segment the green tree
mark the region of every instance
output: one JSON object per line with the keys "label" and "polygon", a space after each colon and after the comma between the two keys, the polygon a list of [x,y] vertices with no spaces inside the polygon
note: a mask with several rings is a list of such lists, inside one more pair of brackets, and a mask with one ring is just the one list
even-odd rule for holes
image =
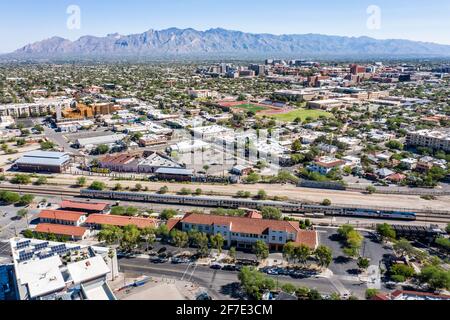
{"label": "green tree", "polygon": [[166,186],[164,186],[160,188],[158,192],[160,194],[167,194],[169,192],[169,188]]}
{"label": "green tree", "polygon": [[87,183],[87,179],[84,177],[79,177],[77,180],[76,186],[77,185],[79,187],[84,187]]}
{"label": "green tree", "polygon": [[21,219],[25,218],[27,223],[27,228],[29,227],[28,218],[28,212],[29,214],[28,210],[24,209],[22,209],[17,212],[17,216],[20,220]]}
{"label": "green tree", "polygon": [[261,212],[264,219],[279,220],[283,219],[282,218],[282,214],[280,209],[273,207],[264,207]]}
{"label": "green tree", "polygon": [[219,254],[223,252],[222,251],[225,241],[224,236],[223,238],[222,234],[219,233],[214,236],[211,237],[211,243],[212,247],[218,250]]}
{"label": "green tree", "polygon": [[177,215],[177,211],[173,209],[166,209],[162,211],[160,215],[160,219],[164,220],[168,220],[172,218]]}
{"label": "green tree", "polygon": [[395,243],[393,247],[395,252],[401,256],[402,257],[404,257],[408,255],[412,255],[414,252],[415,251],[414,248],[408,240],[404,239],[401,239]]}
{"label": "green tree", "polygon": [[24,206],[30,205],[34,200],[35,197],[33,195],[27,194],[25,195],[24,195],[20,198],[19,205]]}
{"label": "green tree", "polygon": [[285,292],[289,294],[293,294],[295,293],[297,289],[296,286],[290,283],[286,283],[281,286],[281,290],[282,288],[283,292]]}
{"label": "green tree", "polygon": [[283,248],[283,258],[288,261],[289,264],[294,257],[295,259],[295,247],[296,247],[293,242],[289,242],[285,244]]}
{"label": "green tree", "polygon": [[199,232],[195,232],[193,236],[193,238],[195,246],[197,246],[199,255],[202,257],[206,257],[209,256],[210,252],[209,245],[209,240],[207,234]]}
{"label": "green tree", "polygon": [[43,185],[47,184],[48,181],[46,177],[40,176],[42,177],[40,177],[35,181],[35,185]]}
{"label": "green tree", "polygon": [[275,287],[275,281],[264,274],[260,272],[254,268],[247,267],[243,267],[239,273],[238,278],[245,293],[251,298],[257,300],[261,300],[264,292],[268,290],[273,290]]}
{"label": "green tree", "polygon": [[403,264],[394,264],[390,269],[391,278],[396,282],[403,282],[408,279],[412,278],[415,274],[415,272],[413,268],[407,265]]}
{"label": "green tree", "polygon": [[255,243],[254,247],[254,251],[257,259],[260,261],[268,258],[269,254],[269,249],[267,245],[264,241],[259,240]]}
{"label": "green tree", "polygon": [[130,251],[134,249],[137,245],[141,236],[141,233],[137,226],[133,225],[128,225],[123,228],[123,235],[120,244],[121,248],[125,251]]}
{"label": "green tree", "polygon": [[1,194],[1,200],[7,204],[7,205],[14,204],[20,201],[21,198],[19,194],[13,192],[7,191]]}
{"label": "green tree", "polygon": [[299,262],[300,264],[305,265],[310,257],[312,253],[311,249],[307,246],[303,244],[301,244],[294,249],[294,255]]}
{"label": "green tree", "polygon": [[151,227],[146,227],[141,230],[141,236],[144,240],[146,245],[146,252],[150,251],[149,250],[149,246],[153,244],[155,242],[156,236],[156,232],[155,228]]}
{"label": "green tree", "polygon": [[437,266],[431,266],[431,265],[423,268],[419,277],[419,280],[423,283],[427,283],[431,289],[436,290],[446,289],[449,290],[450,288],[450,271],[447,271]]}
{"label": "green tree", "polygon": [[119,183],[118,183],[114,186],[113,190],[116,191],[121,191],[123,190],[123,186]]}
{"label": "green tree", "polygon": [[254,184],[260,181],[261,180],[261,176],[256,173],[253,172],[251,173],[246,177],[245,182],[249,184]]}
{"label": "green tree", "polygon": [[228,250],[228,255],[234,262],[236,259],[236,249],[235,247],[231,247],[229,251]]}
{"label": "green tree", "polygon": [[138,192],[142,190],[143,188],[142,184],[139,183],[135,185],[135,190],[138,191]]}
{"label": "green tree", "polygon": [[445,250],[445,251],[447,255],[450,251],[450,239],[442,237],[440,237],[435,240],[436,245],[437,245]]}
{"label": "green tree", "polygon": [[52,150],[55,148],[55,144],[53,142],[47,141],[42,141],[40,144],[41,149],[45,151]]}
{"label": "green tree", "polygon": [[21,174],[17,174],[11,179],[11,183],[15,184],[26,185],[31,183],[31,178],[29,175]]}
{"label": "green tree", "polygon": [[34,234],[32,230],[27,229],[22,232],[24,233],[22,233],[25,238],[30,239],[34,238]]}
{"label": "green tree", "polygon": [[331,206],[332,203],[330,199],[324,199],[322,203],[323,206]]}
{"label": "green tree", "polygon": [[106,145],[102,144],[96,147],[98,148],[95,149],[95,153],[101,155],[103,155],[109,152],[109,147]]}
{"label": "green tree", "polygon": [[347,239],[348,235],[351,231],[354,231],[354,227],[346,224],[347,225],[343,225],[338,229],[338,233],[343,239]]}
{"label": "green tree", "polygon": [[396,232],[395,231],[389,224],[386,223],[384,224],[377,225],[377,232],[383,241],[390,240],[395,240],[396,236]]}
{"label": "green tree", "polygon": [[94,181],[89,187],[90,190],[93,190],[102,191],[106,189],[106,184],[102,182],[98,181]]}
{"label": "green tree", "polygon": [[374,186],[369,186],[366,188],[366,192],[369,194],[373,194],[376,193],[377,190],[376,189]]}
{"label": "green tree", "polygon": [[308,298],[311,300],[315,301],[316,300],[323,300],[323,298],[321,294],[320,294],[318,290],[314,289],[311,289],[308,294]]}
{"label": "green tree", "polygon": [[[363,236],[358,232],[359,231],[353,230],[347,235],[347,239],[346,242],[349,249],[353,250],[353,252],[358,253],[362,245],[363,240]],[[355,255],[351,255],[351,256],[355,256],[358,254],[353,254]]]}
{"label": "green tree", "polygon": [[362,270],[366,270],[370,265],[370,260],[368,258],[360,257],[359,257],[357,262],[358,268]]}
{"label": "green tree", "polygon": [[190,195],[192,194],[192,190],[191,190],[187,188],[183,188],[179,191],[179,195]]}
{"label": "green tree", "polygon": [[123,237],[123,231],[121,228],[114,226],[104,226],[100,232],[98,233],[97,237],[100,242],[106,242],[107,245],[116,245],[120,243]]}
{"label": "green tree", "polygon": [[259,190],[257,194],[257,198],[260,200],[267,200],[268,196],[266,191],[264,190]]}
{"label": "green tree", "polygon": [[184,248],[187,246],[189,238],[187,233],[175,229],[171,231],[170,236],[172,240],[176,247],[181,248],[179,249]]}
{"label": "green tree", "polygon": [[379,290],[375,289],[367,289],[366,292],[366,299],[369,300],[370,300],[378,294],[379,294]]}
{"label": "green tree", "polygon": [[322,245],[315,250],[315,254],[319,262],[319,265],[322,267],[327,267],[331,264],[333,256],[333,254],[332,249],[326,246]]}
{"label": "green tree", "polygon": [[386,147],[393,150],[403,150],[404,148],[404,146],[400,141],[396,140],[392,140],[386,143]]}

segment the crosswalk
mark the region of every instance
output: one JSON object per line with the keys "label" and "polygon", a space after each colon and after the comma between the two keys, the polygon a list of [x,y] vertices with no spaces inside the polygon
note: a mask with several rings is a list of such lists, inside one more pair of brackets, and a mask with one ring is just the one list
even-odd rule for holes
{"label": "crosswalk", "polygon": [[346,296],[350,295],[350,291],[346,289],[346,288],[339,279],[339,278],[334,276],[329,279],[331,283],[335,288],[341,296]]}

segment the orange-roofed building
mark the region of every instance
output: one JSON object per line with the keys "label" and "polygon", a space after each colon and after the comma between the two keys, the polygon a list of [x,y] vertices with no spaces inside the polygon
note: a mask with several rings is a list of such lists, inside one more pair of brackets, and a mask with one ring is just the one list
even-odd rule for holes
{"label": "orange-roofed building", "polygon": [[102,214],[107,213],[110,209],[110,205],[107,203],[84,202],[75,201],[71,200],[64,200],[60,205],[62,209],[69,211],[85,212],[89,214],[93,214],[95,213]]}
{"label": "orange-roofed building", "polygon": [[89,234],[89,230],[85,228],[81,227],[64,225],[57,224],[39,223],[33,231],[36,233],[54,234],[60,236],[66,236],[73,240],[83,240],[87,238]]}
{"label": "orange-roofed building", "polygon": [[87,213],[83,212],[68,211],[56,210],[42,210],[39,214],[39,218],[41,223],[48,223],[65,225],[80,226],[85,222]]}
{"label": "orange-roofed building", "polygon": [[181,220],[181,219],[176,218],[172,218],[167,221],[166,225],[169,231],[170,231],[175,228],[177,227]]}
{"label": "orange-roofed building", "polygon": [[268,244],[270,250],[277,251],[281,250],[286,243],[291,242],[299,244],[304,244],[313,249],[318,246],[318,241],[317,232],[301,230],[298,221],[289,221],[269,220],[257,218],[239,217],[193,214],[187,214],[179,223],[180,229],[186,232],[196,230],[211,235],[221,234],[224,238],[225,242],[228,247],[235,247],[239,249],[251,249],[258,240],[263,241]]}
{"label": "orange-roofed building", "polygon": [[130,225],[134,225],[141,229],[148,227],[157,227],[159,223],[155,219],[135,217],[121,216],[111,215],[93,214],[88,217],[86,221],[86,225],[94,229],[101,229],[102,226],[111,226],[124,227]]}

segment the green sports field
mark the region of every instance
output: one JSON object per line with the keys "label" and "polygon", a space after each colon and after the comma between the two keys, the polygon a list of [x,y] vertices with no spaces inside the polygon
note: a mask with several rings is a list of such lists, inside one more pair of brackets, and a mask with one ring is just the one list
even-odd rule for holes
{"label": "green sports field", "polygon": [[306,118],[310,117],[314,119],[317,119],[322,116],[328,117],[332,117],[332,114],[328,112],[320,110],[299,109],[283,114],[277,114],[270,117],[274,118],[279,121],[288,122],[293,122],[296,118],[301,118],[302,122],[306,120]]}

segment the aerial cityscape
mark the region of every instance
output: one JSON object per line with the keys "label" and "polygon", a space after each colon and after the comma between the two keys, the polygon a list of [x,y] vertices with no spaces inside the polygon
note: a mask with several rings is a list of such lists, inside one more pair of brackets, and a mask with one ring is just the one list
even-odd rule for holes
{"label": "aerial cityscape", "polygon": [[[425,38],[435,30],[423,20],[424,30],[397,38],[397,33],[389,33],[389,15],[399,8],[379,0],[380,6],[361,1],[361,34],[346,33],[343,25],[326,35],[302,28],[274,26],[272,33],[251,18],[236,32],[233,25],[205,27],[191,20],[192,26],[175,28],[146,20],[147,32],[135,21],[119,32],[99,35],[106,27],[117,28],[110,20],[101,27],[89,20],[104,1],[62,3],[48,13],[48,17],[60,9],[63,32],[52,28],[53,22],[41,25],[49,34],[36,30],[12,42],[6,35],[0,61],[0,300],[97,300],[249,301],[384,300],[450,301],[450,39]],[[166,1],[178,8],[170,25],[185,25],[189,20],[176,20],[180,10],[195,11],[197,4],[189,0],[191,10],[176,1]],[[122,7],[124,17],[149,5],[138,2]],[[202,0],[204,13],[225,6]],[[13,14],[21,8],[2,4]],[[328,1],[319,1],[326,17]],[[261,306],[253,314],[272,311]],[[412,1],[413,10],[421,10],[421,5]],[[317,10],[313,4],[307,4],[304,10]],[[43,8],[52,4],[42,0]],[[295,6],[295,1],[280,1]]]}

